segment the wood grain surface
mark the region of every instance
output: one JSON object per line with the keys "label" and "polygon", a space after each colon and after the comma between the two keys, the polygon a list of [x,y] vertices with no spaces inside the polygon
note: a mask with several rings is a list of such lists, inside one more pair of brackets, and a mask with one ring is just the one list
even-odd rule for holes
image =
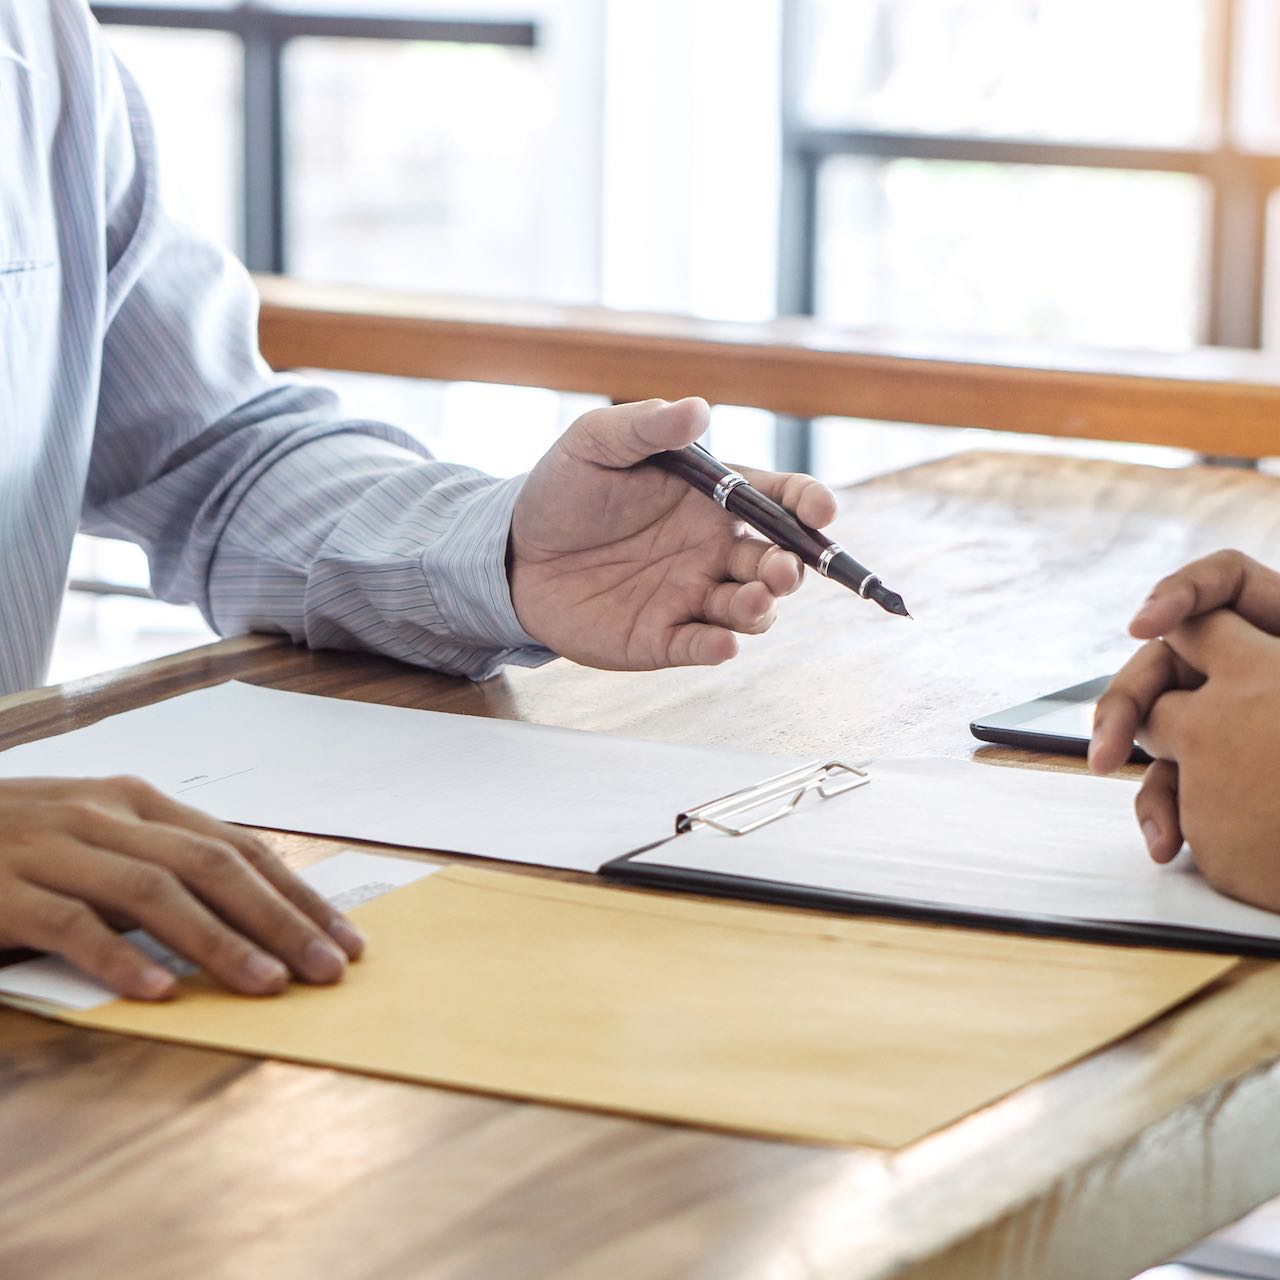
{"label": "wood grain surface", "polygon": [[[172,1277],[552,1277],[843,1278],[1124,1280],[1280,1190],[1280,966],[1251,962],[1199,998],[1136,1035],[895,1154],[764,1142],[81,1032],[9,1010],[0,1012],[0,1276],[149,1280]],[[233,677],[289,689],[690,742],[730,742],[777,752],[971,755],[996,763],[1080,767],[1076,761],[977,747],[966,731],[970,717],[1111,669],[1132,649],[1123,625],[1154,579],[1196,553],[1231,544],[1280,562],[1280,482],[1255,474],[1199,468],[1173,471],[1016,455],[978,454],[948,459],[848,491],[837,536],[906,596],[917,621],[896,621],[823,581],[808,581],[769,635],[747,641],[738,660],[718,670],[617,675],[557,663],[475,685],[356,655],[308,653],[262,636],[233,640],[128,671],[0,701],[0,747],[60,731],[136,705]],[[288,856],[301,864],[335,847],[321,838],[276,836]]]}
{"label": "wood grain surface", "polygon": [[1159,353],[850,328],[801,317],[746,323],[539,303],[504,302],[317,283],[262,275],[260,341],[265,358],[276,368],[314,367],[453,381],[463,379],[597,394],[620,401],[700,395],[715,403],[748,405],[803,417],[828,415],[1174,445],[1212,454],[1257,457],[1280,454],[1280,363],[1270,354],[1216,347]]}

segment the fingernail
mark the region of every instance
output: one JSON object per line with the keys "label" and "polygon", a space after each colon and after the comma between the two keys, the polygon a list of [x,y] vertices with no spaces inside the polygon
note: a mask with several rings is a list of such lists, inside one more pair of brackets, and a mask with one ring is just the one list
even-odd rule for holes
{"label": "fingernail", "polygon": [[277,959],[263,952],[256,951],[251,953],[244,963],[243,970],[251,985],[264,990],[280,988],[288,981],[288,972],[285,966]]}
{"label": "fingernail", "polygon": [[302,963],[304,976],[313,982],[326,983],[336,982],[344,973],[346,966],[346,956],[337,946],[326,940],[316,938],[309,943],[304,951]]}
{"label": "fingernail", "polygon": [[172,994],[177,984],[175,976],[167,970],[157,965],[147,965],[137,975],[135,985],[137,997],[144,999],[162,999]]}
{"label": "fingernail", "polygon": [[356,927],[343,917],[335,916],[329,923],[328,932],[346,953],[349,958],[355,959],[363,953],[367,941],[365,937]]}
{"label": "fingernail", "polygon": [[1160,827],[1153,819],[1146,819],[1141,824],[1141,830],[1149,852],[1153,851],[1160,837]]}

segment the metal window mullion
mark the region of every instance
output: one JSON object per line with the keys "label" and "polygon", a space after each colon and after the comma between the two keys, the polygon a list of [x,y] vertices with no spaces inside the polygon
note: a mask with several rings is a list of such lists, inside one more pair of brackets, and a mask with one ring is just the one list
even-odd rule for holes
{"label": "metal window mullion", "polygon": [[1266,219],[1269,187],[1253,176],[1233,166],[1224,166],[1227,171],[1213,182],[1210,221],[1208,322],[1205,337],[1210,344],[1253,349],[1262,346],[1264,296],[1263,273],[1266,249]]}
{"label": "metal window mullion", "polygon": [[784,157],[780,217],[780,235],[777,295],[779,313],[812,316],[816,306],[816,246],[819,157],[804,148],[792,146]]}
{"label": "metal window mullion", "polygon": [[251,270],[282,274],[286,269],[285,218],[283,55],[286,38],[271,23],[250,24],[242,33],[243,49],[242,161],[243,171],[243,247],[245,263]]}
{"label": "metal window mullion", "polygon": [[1262,346],[1267,207],[1270,190],[1277,184],[1277,174],[1253,157],[1236,150],[1235,143],[1238,131],[1234,96],[1238,43],[1243,37],[1244,8],[1235,0],[1223,0],[1219,12],[1215,85],[1220,141],[1211,178],[1212,196],[1209,218],[1207,341],[1214,345],[1258,348]]}
{"label": "metal window mullion", "polygon": [[[816,308],[817,263],[816,258],[817,222],[818,157],[796,149],[784,162],[777,293],[779,314],[788,315],[813,315]],[[774,465],[782,471],[811,472],[814,462],[814,434],[812,420],[779,414],[775,421],[774,444]]]}
{"label": "metal window mullion", "polygon": [[[815,308],[818,156],[799,144],[799,93],[801,56],[798,0],[783,0],[780,83],[782,127],[778,257],[777,262],[777,309],[781,315],[812,315]],[[812,421],[787,415],[777,415],[774,430],[774,465],[781,471],[811,472],[814,456]]]}
{"label": "metal window mullion", "polygon": [[228,8],[131,3],[100,0],[91,6],[97,20],[103,24],[218,31],[243,37],[249,32],[267,28],[283,41],[296,36],[393,40],[417,40],[441,43],[482,44],[524,48],[537,47],[538,25],[525,21],[431,18],[359,13],[360,0],[352,0],[352,12],[311,12],[296,9],[280,10],[244,3]]}
{"label": "metal window mullion", "polygon": [[[826,156],[850,155],[891,159],[907,158],[982,163],[1157,171],[1208,174],[1227,148],[1201,147],[1124,146],[1012,138],[800,126],[790,131],[790,146]],[[1239,154],[1240,163],[1280,172],[1280,157]]]}
{"label": "metal window mullion", "polygon": [[351,12],[311,13],[293,10],[268,10],[265,15],[276,34],[283,40],[301,36],[334,39],[373,39],[389,41],[425,41],[437,43],[501,45],[505,47],[534,48],[538,42],[536,24],[521,21],[441,19],[402,17],[390,15],[363,15],[358,12],[359,0],[354,0]]}

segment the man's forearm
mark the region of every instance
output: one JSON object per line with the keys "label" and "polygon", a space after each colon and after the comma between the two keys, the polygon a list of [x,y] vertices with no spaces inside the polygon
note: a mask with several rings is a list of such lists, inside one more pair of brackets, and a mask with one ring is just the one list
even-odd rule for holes
{"label": "man's forearm", "polygon": [[473,470],[419,456],[400,445],[353,429],[313,440],[285,454],[246,491],[222,529],[208,581],[208,616],[218,631],[280,630],[313,647],[369,650],[452,673],[483,679],[507,661],[531,665],[550,656],[521,629],[510,601],[504,568],[511,509],[519,481],[500,481]]}

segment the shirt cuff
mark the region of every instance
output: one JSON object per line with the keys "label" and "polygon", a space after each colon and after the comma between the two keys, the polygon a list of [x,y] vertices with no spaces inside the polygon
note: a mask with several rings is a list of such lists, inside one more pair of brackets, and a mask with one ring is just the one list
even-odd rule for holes
{"label": "shirt cuff", "polygon": [[486,654],[483,670],[473,673],[473,678],[486,678],[506,663],[536,666],[556,656],[523,630],[511,599],[507,568],[507,553],[513,509],[525,477],[519,476],[475,490],[459,503],[446,533],[427,547],[419,561],[432,597],[449,634],[465,644],[498,652]]}

